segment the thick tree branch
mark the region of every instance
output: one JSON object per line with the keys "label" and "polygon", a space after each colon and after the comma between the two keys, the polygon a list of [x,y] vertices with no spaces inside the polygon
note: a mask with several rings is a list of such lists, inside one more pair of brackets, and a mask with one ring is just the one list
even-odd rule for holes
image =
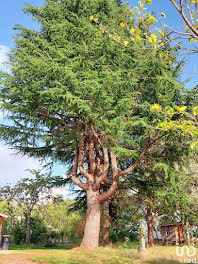
{"label": "thick tree branch", "polygon": [[84,162],[85,150],[84,137],[84,133],[80,132],[82,133],[79,133],[79,141],[80,147],[79,145],[80,152],[79,150],[78,165],[79,169],[81,174],[86,178],[89,183],[93,183],[94,182],[94,178],[93,175],[89,174],[84,168]]}
{"label": "thick tree branch", "polygon": [[117,182],[115,181],[114,180],[110,188],[105,192],[104,192],[98,196],[98,200],[100,204],[101,203],[108,200],[115,192],[117,188]]}
{"label": "thick tree branch", "polygon": [[101,154],[100,156],[100,151],[97,143],[94,139],[94,145],[96,154],[97,166],[97,170],[99,166],[100,167],[101,164],[103,160]]}
{"label": "thick tree branch", "polygon": [[112,151],[110,151],[111,160],[112,174],[114,180],[119,171],[117,164],[117,158],[116,154]]}
{"label": "thick tree branch", "polygon": [[75,151],[75,158],[73,167],[72,172],[72,181],[77,185],[84,190],[87,190],[88,186],[87,184],[82,182],[77,176],[78,164],[78,149],[76,146]]}
{"label": "thick tree branch", "polygon": [[94,175],[96,170],[96,161],[95,157],[94,144],[94,139],[92,133],[89,133],[88,144],[89,150],[89,154],[90,170],[90,174]]}
{"label": "thick tree branch", "polygon": [[134,164],[134,165],[125,170],[118,172],[116,156],[112,151],[111,154],[111,161],[113,176],[113,182],[109,190],[99,195],[98,199],[100,203],[101,203],[109,199],[115,192],[117,188],[117,183],[119,179],[119,177],[127,174],[135,169],[140,163],[143,157],[149,148],[157,141],[164,136],[160,136],[160,137],[157,138],[157,137],[152,140],[154,141],[149,140],[145,147],[144,148],[141,152],[138,159],[137,160]]}
{"label": "thick tree branch", "polygon": [[119,172],[115,177],[115,180],[118,180],[120,176],[127,174],[135,169],[140,163],[143,157],[151,145],[149,144],[147,144],[141,152],[138,159],[136,161],[133,166],[130,167],[124,170]]}
{"label": "thick tree branch", "polygon": [[103,148],[103,156],[104,162],[102,170],[102,175],[96,179],[95,188],[95,189],[99,189],[101,183],[106,179],[108,175],[109,163],[109,159],[108,150],[107,148]]}

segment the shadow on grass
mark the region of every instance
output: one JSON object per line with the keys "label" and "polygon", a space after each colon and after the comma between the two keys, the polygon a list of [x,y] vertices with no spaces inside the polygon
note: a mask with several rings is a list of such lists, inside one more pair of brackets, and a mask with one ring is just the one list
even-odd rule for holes
{"label": "shadow on grass", "polygon": [[154,260],[150,260],[145,263],[152,264],[181,264],[181,262],[173,260],[170,260],[162,258],[160,259]]}
{"label": "shadow on grass", "polygon": [[68,242],[68,243],[60,245],[49,247],[34,245],[26,246],[28,245],[11,245],[9,248],[9,250],[45,250],[56,249],[56,250],[60,249],[65,250],[69,250],[79,246],[78,244],[70,242]]}

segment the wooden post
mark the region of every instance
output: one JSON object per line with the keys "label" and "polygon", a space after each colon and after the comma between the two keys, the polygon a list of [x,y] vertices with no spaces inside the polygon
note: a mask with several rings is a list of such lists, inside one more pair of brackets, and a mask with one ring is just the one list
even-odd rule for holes
{"label": "wooden post", "polygon": [[145,257],[145,236],[146,232],[145,227],[141,227],[140,238],[140,244],[139,249],[140,257],[143,258]]}

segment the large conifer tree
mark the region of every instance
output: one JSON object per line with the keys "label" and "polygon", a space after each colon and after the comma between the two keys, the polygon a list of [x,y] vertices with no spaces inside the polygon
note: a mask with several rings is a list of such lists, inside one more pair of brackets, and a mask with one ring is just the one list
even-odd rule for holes
{"label": "large conifer tree", "polygon": [[[146,51],[134,46],[134,49],[129,49],[109,38],[107,34],[103,34],[103,27],[97,27],[93,21],[94,17],[104,22],[112,32],[120,29],[119,25],[125,16],[116,3],[109,0],[46,0],[44,5],[40,8],[28,5],[24,12],[32,14],[41,26],[38,32],[16,25],[18,32],[15,37],[16,46],[12,51],[10,56],[11,74],[1,73],[1,80],[2,84],[1,93],[2,108],[7,111],[10,122],[7,126],[1,126],[0,131],[2,137],[11,145],[21,152],[33,156],[55,160],[60,160],[66,164],[73,162],[72,181],[87,192],[87,214],[83,240],[81,245],[94,248],[98,247],[100,223],[100,204],[114,194],[119,178],[136,168],[147,150],[154,145],[161,136],[159,132],[153,131],[150,125],[154,114],[149,111],[150,104],[158,102],[163,106],[173,104],[178,97],[180,88],[177,82],[177,70]],[[122,171],[119,168],[119,157],[130,157],[132,166]],[[111,184],[107,191],[101,193],[100,186],[108,177]],[[144,98],[150,98],[149,102]]]}

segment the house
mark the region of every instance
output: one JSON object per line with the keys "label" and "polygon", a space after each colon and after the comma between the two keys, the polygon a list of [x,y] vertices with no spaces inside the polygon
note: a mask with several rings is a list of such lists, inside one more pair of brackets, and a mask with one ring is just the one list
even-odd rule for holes
{"label": "house", "polygon": [[[168,243],[175,244],[180,244],[184,242],[183,231],[183,227],[182,223],[178,222],[176,223],[168,223],[161,225],[160,226],[161,235],[161,239],[164,244],[170,244]],[[191,225],[190,223],[189,228],[190,239],[192,239],[192,223]]]}
{"label": "house", "polygon": [[8,218],[8,215],[4,214],[0,212],[0,242],[1,240],[1,232],[2,228],[3,218]]}

